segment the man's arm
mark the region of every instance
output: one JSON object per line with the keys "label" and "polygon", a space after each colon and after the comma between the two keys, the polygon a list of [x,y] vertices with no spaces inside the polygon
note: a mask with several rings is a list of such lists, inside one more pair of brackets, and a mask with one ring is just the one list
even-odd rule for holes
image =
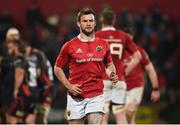
{"label": "man's arm", "polygon": [[17,95],[19,91],[19,89],[24,79],[25,74],[25,70],[22,68],[16,68],[15,71],[15,81],[14,94],[14,98],[17,98]]}
{"label": "man's arm", "polygon": [[71,84],[66,77],[62,68],[55,66],[54,67],[54,72],[59,81],[67,88],[69,92],[75,96],[78,96],[76,95],[81,94],[82,90],[78,87],[82,86],[78,84]]}
{"label": "man's arm", "polygon": [[107,64],[106,71],[107,76],[110,78],[113,83],[116,83],[118,80],[118,76],[116,74],[116,70],[114,65],[112,61],[111,63]]}
{"label": "man's arm", "polygon": [[127,64],[127,68],[125,70],[125,76],[128,76],[133,69],[139,64],[142,57],[141,56],[141,55],[139,51],[137,51],[133,53],[131,61]]}
{"label": "man's arm", "polygon": [[152,63],[150,62],[149,64],[145,66],[145,70],[148,75],[149,78],[151,82],[153,90],[152,89],[151,98],[152,101],[156,101],[159,100],[160,96],[160,93],[158,87],[158,78],[154,67]]}

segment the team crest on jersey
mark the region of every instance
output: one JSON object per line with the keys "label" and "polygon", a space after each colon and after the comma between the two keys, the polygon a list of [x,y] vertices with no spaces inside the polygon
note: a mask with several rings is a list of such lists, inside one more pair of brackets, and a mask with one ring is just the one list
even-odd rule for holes
{"label": "team crest on jersey", "polygon": [[96,51],[100,52],[101,50],[102,52],[103,46],[97,46],[96,49]]}

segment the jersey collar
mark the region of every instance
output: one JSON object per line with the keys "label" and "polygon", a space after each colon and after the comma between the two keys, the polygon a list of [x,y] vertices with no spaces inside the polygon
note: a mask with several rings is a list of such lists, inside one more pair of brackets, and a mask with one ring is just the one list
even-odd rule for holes
{"label": "jersey collar", "polygon": [[109,27],[105,27],[101,29],[102,31],[113,30],[113,31],[116,30],[115,27],[111,26],[107,26]]}
{"label": "jersey collar", "polygon": [[90,39],[86,39],[81,37],[80,34],[77,36],[80,41],[83,42],[93,42],[95,39],[95,35],[94,37]]}

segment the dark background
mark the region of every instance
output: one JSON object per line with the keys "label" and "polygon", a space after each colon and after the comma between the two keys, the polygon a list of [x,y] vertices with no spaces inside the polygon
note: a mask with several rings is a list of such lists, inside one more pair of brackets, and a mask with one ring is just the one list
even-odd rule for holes
{"label": "dark background", "polygon": [[[49,59],[52,65],[54,65],[55,60],[62,45],[73,37],[78,35],[79,31],[76,25],[76,13],[83,7],[92,7],[97,12],[97,16],[103,8],[108,7],[113,9],[116,13],[117,19],[116,24],[116,28],[132,27],[136,30],[135,35],[135,41],[142,46],[143,46],[149,55],[157,71],[160,85],[161,95],[160,101],[156,103],[152,103],[150,100],[151,85],[147,78],[146,81],[143,101],[142,102],[137,114],[137,123],[180,123],[180,79],[180,48],[180,1],[178,0],[0,0],[0,45],[4,43],[6,31],[9,27],[14,26],[20,30],[23,39],[29,41],[31,46],[38,48],[44,51]],[[52,108],[49,117],[49,123],[66,123],[63,116],[66,104],[66,91],[62,85],[58,83],[57,79],[55,79],[56,88]],[[114,123],[114,119],[112,115],[109,122]],[[2,52],[3,47],[0,46],[0,52]],[[98,22],[97,29],[101,28],[100,27]],[[65,71],[68,76],[67,67]]]}

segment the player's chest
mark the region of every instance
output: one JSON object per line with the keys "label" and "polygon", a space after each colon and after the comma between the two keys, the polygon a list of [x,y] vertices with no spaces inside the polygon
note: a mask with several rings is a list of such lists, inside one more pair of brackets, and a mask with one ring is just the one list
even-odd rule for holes
{"label": "player's chest", "polygon": [[71,47],[71,50],[70,50],[72,58],[75,59],[84,59],[95,60],[98,59],[96,58],[103,59],[106,54],[107,50],[106,46],[102,44],[86,43],[82,43],[82,44]]}

